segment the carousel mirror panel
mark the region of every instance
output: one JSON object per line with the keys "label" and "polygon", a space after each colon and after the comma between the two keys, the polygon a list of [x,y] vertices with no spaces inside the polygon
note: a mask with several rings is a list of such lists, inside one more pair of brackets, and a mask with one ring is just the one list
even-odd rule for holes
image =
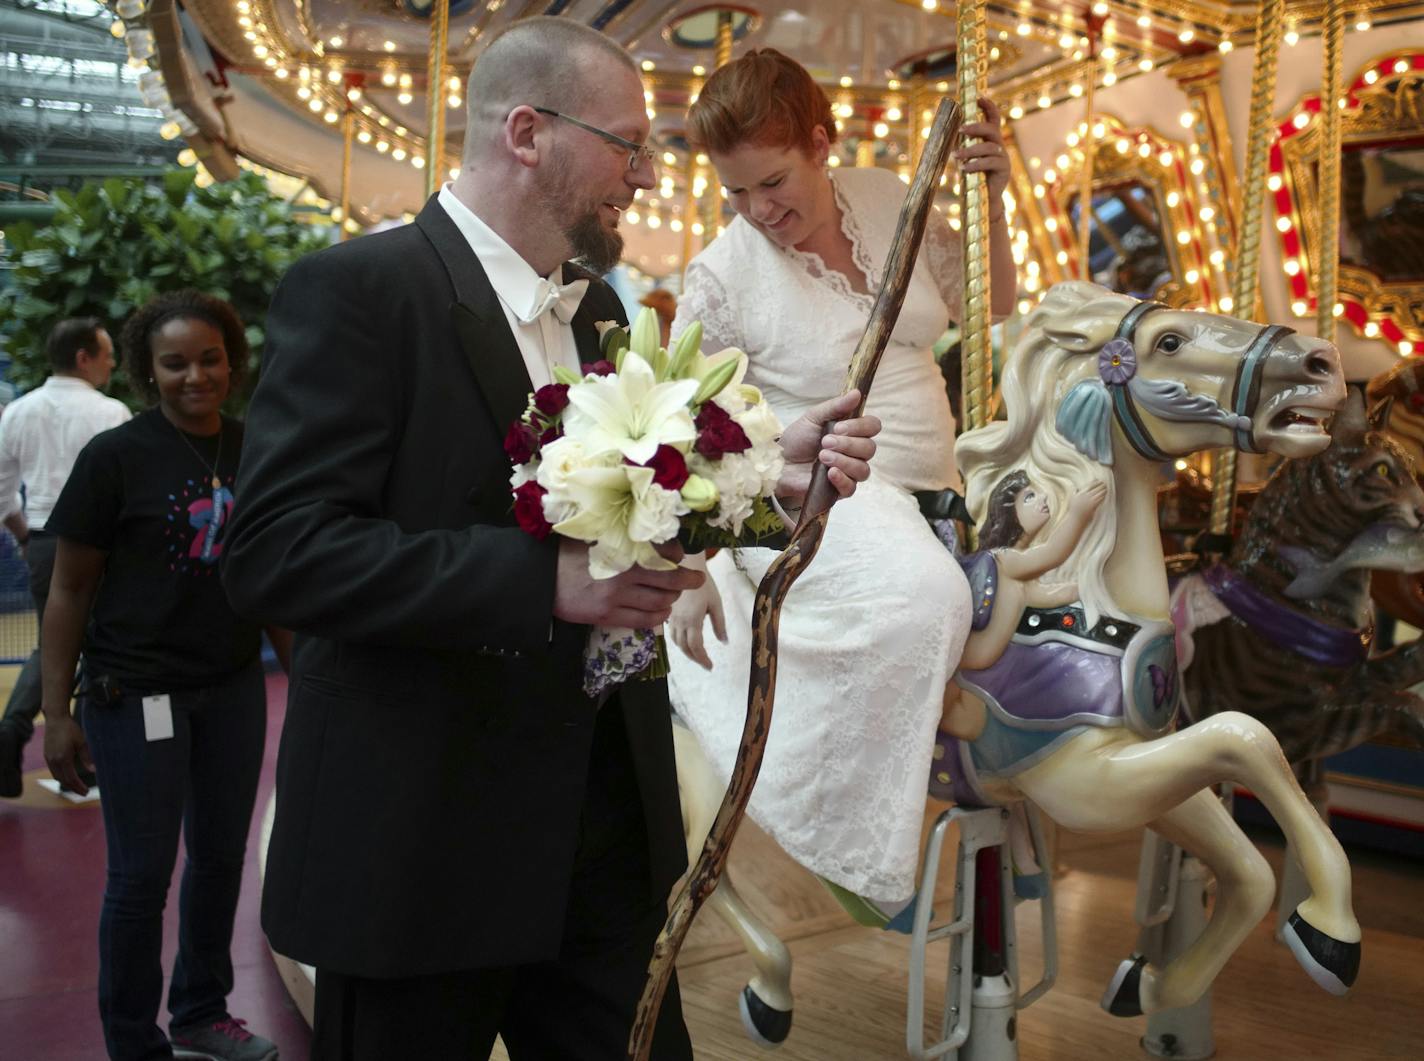
{"label": "carousel mirror panel", "polygon": [[[1368,64],[1346,82],[1342,123],[1339,289],[1336,312],[1362,336],[1394,343],[1401,354],[1413,353],[1424,341],[1424,50],[1390,53]],[[1314,312],[1322,220],[1318,209],[1318,167],[1322,133],[1319,95],[1304,96],[1279,128],[1279,138],[1271,151],[1269,189],[1274,191],[1283,262],[1295,312]]]}

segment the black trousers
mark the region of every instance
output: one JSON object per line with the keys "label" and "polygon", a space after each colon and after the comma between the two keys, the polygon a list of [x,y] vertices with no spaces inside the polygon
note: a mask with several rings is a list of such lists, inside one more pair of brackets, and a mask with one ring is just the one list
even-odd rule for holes
{"label": "black trousers", "polygon": [[[23,666],[8,701],[0,724],[11,728],[16,732],[20,746],[29,741],[34,729],[34,721],[41,709],[42,687],[40,665],[40,649],[37,645]],[[38,643],[38,630],[42,625],[57,548],[57,537],[41,530],[32,530],[25,557],[29,573],[30,590],[36,610]]]}
{"label": "black trousers", "polygon": [[[512,1061],[622,1061],[654,942],[665,920],[666,896],[650,893],[646,828],[617,696],[599,711],[560,955],[555,960],[532,965],[460,971],[401,979],[370,979],[317,970],[312,1061],[389,1061],[396,1058],[437,1057],[445,1061],[473,1061],[489,1057],[497,1034],[502,1038]],[[655,1061],[691,1061],[692,1053],[675,978],[663,1001],[652,1050]],[[492,917],[539,916],[514,910],[490,911]],[[491,872],[517,871],[517,867],[491,867]]]}

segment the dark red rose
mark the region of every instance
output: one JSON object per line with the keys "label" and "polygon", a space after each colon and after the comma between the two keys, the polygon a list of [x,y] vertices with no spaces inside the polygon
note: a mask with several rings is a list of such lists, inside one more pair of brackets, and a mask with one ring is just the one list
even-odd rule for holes
{"label": "dark red rose", "polygon": [[612,375],[616,373],[616,367],[613,362],[605,359],[601,359],[591,363],[586,363],[581,366],[584,373],[586,375],[591,373],[600,376]]}
{"label": "dark red rose", "polygon": [[567,384],[550,384],[537,389],[534,394],[535,408],[546,417],[552,417],[561,413],[569,404],[567,393],[569,388]]}
{"label": "dark red rose", "polygon": [[699,434],[695,444],[696,451],[708,460],[716,460],[728,453],[741,453],[751,447],[751,442],[743,429],[723,408],[711,400],[703,404],[694,422]]}
{"label": "dark red rose", "polygon": [[534,428],[520,420],[512,424],[504,439],[503,446],[506,453],[514,464],[523,464],[528,462],[532,457],[539,444],[539,437]]}
{"label": "dark red rose", "polygon": [[542,500],[547,491],[535,481],[531,480],[514,489],[514,514],[520,528],[537,539],[544,540],[551,532],[553,528],[544,515],[542,507]]}
{"label": "dark red rose", "polygon": [[654,483],[662,488],[679,492],[689,478],[689,474],[684,456],[676,449],[667,445],[660,445],[652,458],[643,465],[654,470]]}

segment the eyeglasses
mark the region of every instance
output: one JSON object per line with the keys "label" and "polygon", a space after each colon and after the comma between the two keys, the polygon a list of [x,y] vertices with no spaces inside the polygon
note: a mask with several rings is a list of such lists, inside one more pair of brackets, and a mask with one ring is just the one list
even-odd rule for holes
{"label": "eyeglasses", "polygon": [[656,149],[650,145],[637,143],[592,125],[566,114],[547,108],[535,106],[532,109],[539,113],[562,119],[603,139],[629,150],[628,165],[629,170],[636,170],[642,161],[650,165],[656,160]]}

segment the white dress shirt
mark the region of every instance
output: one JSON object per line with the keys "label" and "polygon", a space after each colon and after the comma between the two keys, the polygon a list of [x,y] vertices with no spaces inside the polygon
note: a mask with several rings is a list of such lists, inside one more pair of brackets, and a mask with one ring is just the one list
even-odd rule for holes
{"label": "white dress shirt", "polygon": [[529,321],[547,295],[549,281],[558,284],[562,282],[562,265],[547,277],[542,277],[492,229],[455,196],[447,182],[438,193],[438,201],[465,238],[482,265],[503,309],[535,389],[553,382],[552,367],[558,363],[578,374],[580,362],[572,326],[560,319],[552,309]]}
{"label": "white dress shirt", "polygon": [[0,416],[0,519],[20,510],[19,484],[23,482],[26,488],[26,516],[31,528],[43,528],[80,451],[96,434],[130,420],[131,412],[122,402],[104,395],[84,380],[76,377],[52,375],[38,388],[11,402]]}

